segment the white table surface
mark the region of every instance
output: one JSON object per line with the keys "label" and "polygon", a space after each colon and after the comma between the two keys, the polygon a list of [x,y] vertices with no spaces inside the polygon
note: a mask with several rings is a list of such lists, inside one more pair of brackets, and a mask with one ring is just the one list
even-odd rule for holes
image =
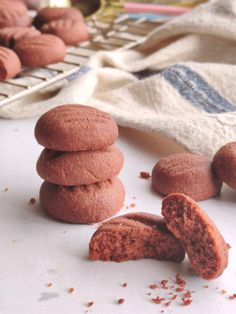
{"label": "white table surface", "polygon": [[[228,268],[220,278],[208,282],[190,274],[187,270],[189,266],[187,259],[181,264],[151,260],[143,260],[120,263],[93,262],[88,260],[88,243],[97,225],[89,226],[64,224],[49,218],[40,207],[38,200],[38,193],[41,182],[35,171],[35,163],[42,148],[36,143],[33,133],[35,120],[26,120],[18,121],[0,120],[0,314],[70,313],[68,314],[92,312],[101,314],[130,313],[140,314],[149,313],[184,313],[200,314],[219,313],[236,313],[236,300],[229,300],[229,295],[236,292],[236,249],[234,245],[236,237],[236,192],[224,186],[220,197],[202,202],[202,206],[214,220],[231,246]],[[125,206],[136,202],[136,207],[128,210],[122,208],[120,215],[132,211],[145,211],[160,214],[161,198],[150,189],[150,181],[139,178],[139,171],[150,171],[160,156],[184,150],[174,144],[159,137],[154,138],[139,132],[121,129],[118,144],[125,156],[125,165],[120,175],[127,191]],[[194,291],[192,305],[182,307],[180,298],[168,307],[155,304],[150,299],[158,295],[166,297],[171,290],[151,290],[147,287],[153,283],[158,283],[163,279],[168,279],[170,284],[178,271],[187,282],[187,288]],[[36,205],[29,205],[28,200],[34,196],[37,200]],[[121,305],[117,304],[118,298],[124,298],[125,302]],[[94,305],[88,309],[86,303],[93,300]],[[72,286],[75,290],[72,294],[67,292]],[[225,289],[227,293],[221,294],[218,289]],[[127,288],[122,287],[123,282],[127,282]],[[47,283],[52,283],[52,287],[47,287]],[[207,283],[210,288],[203,288]],[[148,296],[149,291],[152,295]]]}

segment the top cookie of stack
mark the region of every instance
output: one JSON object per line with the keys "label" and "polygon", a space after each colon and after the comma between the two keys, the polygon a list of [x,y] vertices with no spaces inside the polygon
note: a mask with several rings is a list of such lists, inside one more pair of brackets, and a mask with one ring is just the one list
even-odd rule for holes
{"label": "top cookie of stack", "polygon": [[114,214],[122,207],[125,193],[124,188],[117,176],[123,165],[123,156],[120,150],[113,145],[118,136],[118,128],[114,120],[106,113],[91,107],[76,105],[63,105],[55,108],[49,111],[40,118],[36,124],[35,135],[38,143],[46,147],[41,154],[37,163],[37,172],[45,181],[41,187],[40,196],[40,201],[42,205],[50,215],[62,221],[73,223],[94,223],[108,218]]}

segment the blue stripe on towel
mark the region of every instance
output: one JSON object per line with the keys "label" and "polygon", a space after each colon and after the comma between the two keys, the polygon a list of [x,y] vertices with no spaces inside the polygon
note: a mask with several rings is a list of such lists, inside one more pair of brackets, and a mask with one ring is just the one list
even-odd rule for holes
{"label": "blue stripe on towel", "polygon": [[67,75],[67,80],[70,81],[71,81],[78,78],[78,77],[83,75],[84,74],[88,73],[91,69],[91,68],[87,66],[83,66],[79,68],[78,69],[77,71],[73,73],[68,76]]}
{"label": "blue stripe on towel", "polygon": [[222,96],[211,86],[197,73],[188,67],[183,65],[176,65],[171,67],[160,72],[160,76],[161,75],[187,100],[198,109],[201,109],[209,113],[219,113],[236,111],[236,106],[227,100]]}

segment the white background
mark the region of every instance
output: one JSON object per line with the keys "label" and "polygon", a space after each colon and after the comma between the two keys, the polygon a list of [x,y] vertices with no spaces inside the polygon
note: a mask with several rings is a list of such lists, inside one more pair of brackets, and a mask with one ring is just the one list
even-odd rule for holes
{"label": "white background", "polygon": [[[219,279],[207,282],[187,272],[189,265],[187,259],[181,264],[151,260],[132,261],[123,263],[115,263],[93,262],[88,260],[88,243],[97,226],[70,225],[58,222],[48,217],[39,206],[38,193],[41,182],[35,171],[35,163],[42,148],[37,144],[33,135],[35,120],[14,121],[0,120],[0,310],[0,314],[63,313],[75,314],[88,312],[101,314],[120,313],[133,313],[137,314],[152,313],[183,313],[203,314],[220,313],[236,313],[236,300],[229,300],[229,295],[236,292],[236,251],[235,247],[236,231],[236,192],[224,186],[220,197],[202,202],[201,205],[213,219],[223,234],[227,242],[231,244],[229,266]],[[151,190],[150,181],[139,178],[139,171],[150,171],[160,156],[184,150],[175,144],[160,137],[155,137],[131,130],[122,129],[118,143],[125,156],[125,165],[120,175],[127,192],[125,207],[136,202],[136,208],[128,209],[122,208],[120,215],[131,211],[144,211],[159,214],[161,206],[161,197]],[[152,303],[151,298],[157,296],[166,296],[172,290],[151,290],[147,287],[153,283],[158,283],[163,279],[168,279],[170,284],[178,271],[187,282],[187,288],[194,291],[192,305],[183,307],[180,298],[168,307]],[[28,200],[34,196],[37,200],[36,205],[29,205]],[[116,304],[119,298],[125,298],[125,303],[121,305]],[[90,308],[85,307],[90,300],[95,304]],[[74,294],[67,293],[71,286],[75,289]],[[228,292],[222,295],[218,289],[224,289]],[[121,286],[125,281],[129,285],[125,288]],[[47,287],[47,283],[52,283],[52,287]],[[203,288],[207,283],[210,288]],[[152,297],[146,294],[152,292]],[[4,192],[5,187],[10,190]]]}

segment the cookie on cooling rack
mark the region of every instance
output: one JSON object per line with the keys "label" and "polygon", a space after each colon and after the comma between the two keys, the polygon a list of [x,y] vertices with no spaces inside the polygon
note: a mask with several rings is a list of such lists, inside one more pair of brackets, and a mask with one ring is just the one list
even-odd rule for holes
{"label": "cookie on cooling rack", "polygon": [[0,28],[6,27],[19,26],[24,26],[26,27],[32,24],[32,20],[27,14],[27,9],[26,5],[22,2],[17,1],[1,0],[0,1]]}
{"label": "cookie on cooling rack", "polygon": [[55,63],[59,62],[63,60],[66,54],[66,50],[64,42],[59,38],[53,35],[44,34],[36,36],[25,38],[17,43],[14,48],[15,51],[19,57],[21,61],[22,65],[27,66],[32,68],[39,67],[43,67]]}
{"label": "cookie on cooling rack", "polygon": [[0,80],[6,80],[14,77],[20,72],[21,68],[21,64],[19,59],[17,55],[13,51],[9,49],[4,47],[0,47]]}
{"label": "cookie on cooling rack", "polygon": [[[78,21],[83,21],[83,16],[81,12],[77,9],[73,8],[63,8],[51,7],[47,7],[40,10],[35,18],[33,23],[35,27],[40,28],[45,24],[49,22],[61,19],[65,20],[66,19]],[[70,31],[74,32],[74,29]]]}
{"label": "cookie on cooling rack", "polygon": [[61,19],[59,20],[55,20],[43,25],[40,30],[44,33],[52,34],[57,36],[63,40],[66,45],[75,45],[87,40],[88,40],[89,36],[89,34],[86,26],[84,22],[70,19]]}
{"label": "cookie on cooling rack", "polygon": [[37,36],[41,34],[39,31],[34,28],[30,27],[7,27],[0,30],[0,45],[13,49],[15,45],[17,42],[22,40],[25,38]]}

